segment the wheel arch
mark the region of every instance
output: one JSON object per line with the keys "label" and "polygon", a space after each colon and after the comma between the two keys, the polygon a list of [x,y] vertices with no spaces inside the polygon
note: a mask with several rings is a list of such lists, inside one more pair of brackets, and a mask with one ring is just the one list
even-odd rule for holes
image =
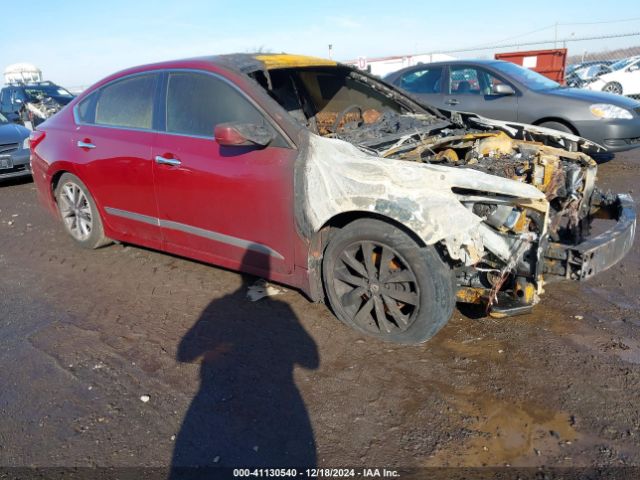
{"label": "wheel arch", "polygon": [[56,198],[55,193],[56,190],[61,177],[65,174],[68,173],[75,175],[76,174],[71,171],[66,169],[60,169],[53,174],[51,178],[50,186],[51,192],[50,192],[53,197],[54,202],[58,203]]}
{"label": "wheel arch", "polygon": [[101,203],[95,194],[92,188],[88,185],[83,176],[79,174],[77,170],[70,165],[66,164],[60,166],[51,176],[50,186],[53,197],[55,202],[57,203],[57,199],[55,197],[55,191],[57,187],[61,177],[65,174],[69,174],[74,176],[78,178],[83,184],[88,191],[99,210],[101,209]]}
{"label": "wheel arch", "polygon": [[108,221],[108,217],[104,211],[100,199],[96,197],[95,193],[93,190],[71,164],[67,164],[65,161],[65,164],[60,166],[51,176],[50,185],[50,194],[53,200],[53,206],[57,209],[57,199],[55,193],[60,180],[64,174],[69,174],[77,177],[88,191],[92,199],[96,206],[98,213],[100,216],[103,227],[108,234],[112,234],[113,232],[112,228]]}
{"label": "wheel arch", "polygon": [[563,118],[559,117],[551,116],[547,116],[537,120],[532,124],[539,126],[547,122],[554,122],[559,123],[564,125],[571,130],[574,135],[580,136],[580,134],[576,127],[569,121]]}
{"label": "wheel arch", "polygon": [[[416,242],[419,247],[423,247],[427,246],[424,240],[413,230],[401,222],[389,216],[375,212],[355,210],[338,213],[325,222],[320,229],[315,232],[311,238],[308,256],[308,267],[310,287],[310,295],[313,301],[320,302],[325,302],[326,295],[322,279],[322,263],[325,251],[331,240],[337,231],[351,223],[357,220],[366,219],[378,220],[389,224],[397,228],[405,233]],[[437,249],[441,257],[442,253]]]}

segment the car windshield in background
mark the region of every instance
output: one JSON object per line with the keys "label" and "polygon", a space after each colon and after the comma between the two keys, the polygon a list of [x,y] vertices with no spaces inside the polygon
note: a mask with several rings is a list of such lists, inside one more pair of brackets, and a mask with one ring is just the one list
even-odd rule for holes
{"label": "car windshield in background", "polygon": [[618,61],[610,65],[610,69],[613,71],[621,70],[638,59],[638,57],[633,57],[631,58],[626,58]]}
{"label": "car windshield in background", "polygon": [[565,70],[565,75],[568,75],[572,73],[582,66],[581,64],[570,64],[572,65],[568,65]]}
{"label": "car windshield in background", "polygon": [[494,68],[524,85],[531,90],[543,90],[559,88],[560,84],[551,80],[544,76],[532,70],[527,69],[515,64],[506,62],[500,62],[492,65]]}
{"label": "car windshield in background", "polygon": [[31,99],[40,99],[44,97],[49,97],[53,96],[73,98],[73,95],[62,87],[54,86],[43,86],[41,87],[29,87],[25,88],[25,92],[27,96]]}

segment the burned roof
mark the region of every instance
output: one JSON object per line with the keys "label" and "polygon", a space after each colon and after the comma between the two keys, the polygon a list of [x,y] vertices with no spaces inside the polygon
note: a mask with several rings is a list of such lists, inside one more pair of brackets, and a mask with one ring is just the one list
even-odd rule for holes
{"label": "burned roof", "polygon": [[239,53],[237,54],[227,54],[205,57],[203,59],[234,69],[246,74],[258,71],[272,70],[289,68],[339,66],[335,61],[318,57],[280,53]]}

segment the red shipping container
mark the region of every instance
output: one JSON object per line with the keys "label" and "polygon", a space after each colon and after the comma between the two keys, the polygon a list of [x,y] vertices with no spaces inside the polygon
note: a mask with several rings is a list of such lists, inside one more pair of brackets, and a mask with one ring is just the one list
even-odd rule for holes
{"label": "red shipping container", "polygon": [[561,84],[564,84],[564,78],[567,49],[556,49],[540,50],[517,52],[495,54],[495,59],[507,61],[533,70]]}

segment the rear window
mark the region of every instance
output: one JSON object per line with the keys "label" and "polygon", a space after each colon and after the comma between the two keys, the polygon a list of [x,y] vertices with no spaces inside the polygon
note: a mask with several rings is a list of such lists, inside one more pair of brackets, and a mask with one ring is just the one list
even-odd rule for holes
{"label": "rear window", "polygon": [[[111,83],[81,102],[77,111],[81,120],[100,125],[144,129],[152,129],[154,95],[156,79],[155,73],[145,75],[139,75]],[[95,103],[95,108],[92,107],[92,99]]]}

